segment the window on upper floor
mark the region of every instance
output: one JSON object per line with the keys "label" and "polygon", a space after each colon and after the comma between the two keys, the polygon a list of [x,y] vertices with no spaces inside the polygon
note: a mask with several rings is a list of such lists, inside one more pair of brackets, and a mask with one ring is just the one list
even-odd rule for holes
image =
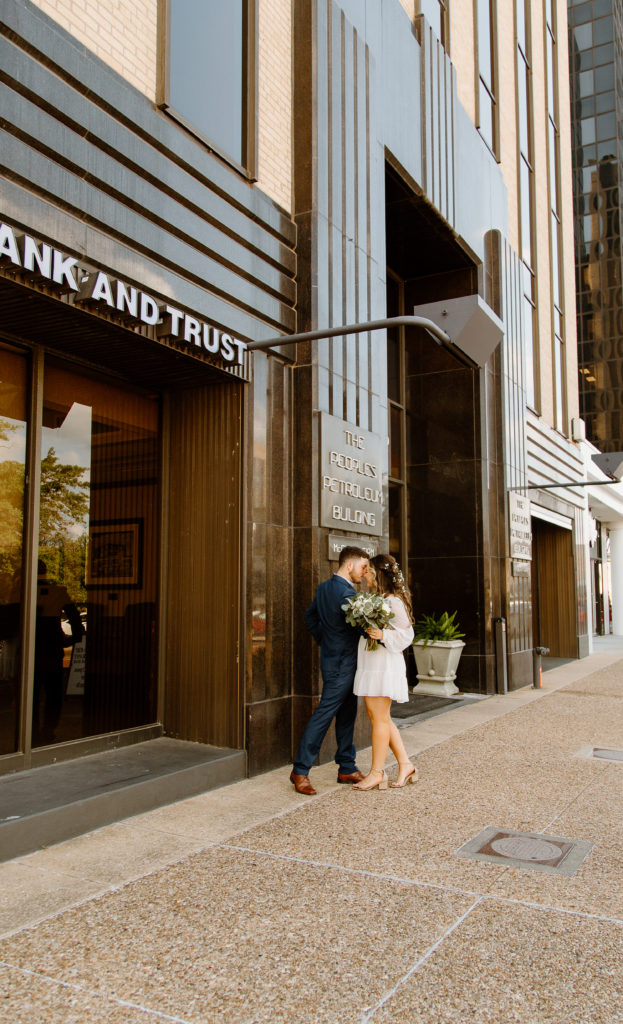
{"label": "window on upper floor", "polygon": [[567,432],[565,336],[561,253],[562,247],[562,234],[560,188],[560,152],[558,86],[558,65],[556,11],[551,0],[544,0],[545,28],[545,42],[548,131],[548,152],[550,219],[550,234],[552,318],[554,340],[553,358],[554,426],[562,432]]}
{"label": "window on upper floor", "polygon": [[160,30],[162,60],[161,105],[212,149],[252,177],[255,173],[256,15],[256,0],[166,0],[160,0]]}
{"label": "window on upper floor", "polygon": [[534,408],[538,402],[535,384],[538,354],[533,341],[538,337],[535,260],[535,193],[532,128],[533,93],[532,86],[530,14],[529,0],[515,0],[516,33],[518,179],[520,254],[523,262],[522,275],[523,309],[523,346],[525,361],[526,398],[529,405]]}
{"label": "window on upper floor", "polygon": [[[450,0],[415,0],[414,8],[416,28],[419,34],[420,29],[418,24],[420,15],[425,18],[435,36],[449,56],[450,50],[450,20],[449,16]],[[401,0],[406,10],[410,9],[405,4],[405,0]]]}
{"label": "window on upper floor", "polygon": [[477,33],[477,55],[478,73],[477,82],[478,94],[477,98],[478,126],[480,133],[495,156],[499,159],[497,92],[496,9],[496,0],[475,0],[475,14]]}
{"label": "window on upper floor", "polygon": [[445,51],[449,54],[450,50],[449,13],[449,0],[437,0],[438,12],[438,19],[433,28],[439,39]]}

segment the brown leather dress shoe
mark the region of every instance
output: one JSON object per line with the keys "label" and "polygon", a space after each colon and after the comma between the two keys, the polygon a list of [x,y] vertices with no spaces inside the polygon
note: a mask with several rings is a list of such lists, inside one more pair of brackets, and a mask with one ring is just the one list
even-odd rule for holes
{"label": "brown leather dress shoe", "polygon": [[311,784],[308,776],[291,772],[290,776],[290,780],[293,784],[297,792],[306,795],[316,795],[316,791]]}
{"label": "brown leather dress shoe", "polygon": [[356,772],[349,774],[345,774],[338,772],[337,782],[341,784],[352,784],[361,782],[365,777],[361,771],[357,770]]}

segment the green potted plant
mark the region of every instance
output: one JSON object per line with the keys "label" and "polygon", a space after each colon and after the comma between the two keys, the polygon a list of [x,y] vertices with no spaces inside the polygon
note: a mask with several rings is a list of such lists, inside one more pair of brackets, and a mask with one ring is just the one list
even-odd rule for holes
{"label": "green potted plant", "polygon": [[443,697],[453,696],[460,693],[455,683],[456,672],[464,644],[462,639],[465,635],[456,621],[457,610],[451,615],[444,611],[440,616],[424,615],[419,619],[414,628],[413,650],[416,662],[418,683],[414,689],[414,693],[426,694]]}

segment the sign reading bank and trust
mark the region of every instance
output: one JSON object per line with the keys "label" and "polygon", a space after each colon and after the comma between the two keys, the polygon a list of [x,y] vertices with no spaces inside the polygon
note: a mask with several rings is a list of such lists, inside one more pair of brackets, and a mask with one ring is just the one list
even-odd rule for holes
{"label": "sign reading bank and trust", "polygon": [[365,535],[378,536],[382,534],[383,490],[382,485],[382,457],[388,443],[381,436],[361,429],[335,417],[323,413],[320,420],[321,436],[321,525],[345,531],[354,531]]}
{"label": "sign reading bank and trust", "polygon": [[158,337],[181,341],[204,353],[221,357],[227,364],[242,365],[246,346],[245,342],[167,303],[160,302],[146,292],[110,275],[81,264],[79,260],[27,234],[17,234],[8,224],[0,223],[0,265],[10,265],[17,268],[32,279],[47,282],[58,292],[75,295],[75,304],[84,304],[93,309],[100,307],[119,315],[125,323],[155,327]]}

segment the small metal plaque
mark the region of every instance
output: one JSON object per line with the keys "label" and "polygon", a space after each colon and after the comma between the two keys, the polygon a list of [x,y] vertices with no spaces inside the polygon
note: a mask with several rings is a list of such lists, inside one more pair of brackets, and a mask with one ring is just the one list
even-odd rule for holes
{"label": "small metal plaque", "polygon": [[531,522],[530,499],[510,490],[509,495],[509,536],[511,557],[528,560],[532,560],[532,545]]}
{"label": "small metal plaque", "polygon": [[530,563],[527,561],[512,560],[512,577],[530,577]]}
{"label": "small metal plaque", "polygon": [[378,540],[367,537],[362,537],[352,536],[346,537],[330,534],[328,538],[328,557],[330,562],[339,560],[339,555],[342,549],[347,546],[354,546],[362,548],[367,553],[370,558],[374,557],[378,552],[379,546]]}
{"label": "small metal plaque", "polygon": [[525,833],[489,827],[458,850],[456,855],[465,858],[484,860],[501,865],[506,864],[551,873],[572,876],[593,848],[593,844],[583,840],[575,840],[538,833]]}

